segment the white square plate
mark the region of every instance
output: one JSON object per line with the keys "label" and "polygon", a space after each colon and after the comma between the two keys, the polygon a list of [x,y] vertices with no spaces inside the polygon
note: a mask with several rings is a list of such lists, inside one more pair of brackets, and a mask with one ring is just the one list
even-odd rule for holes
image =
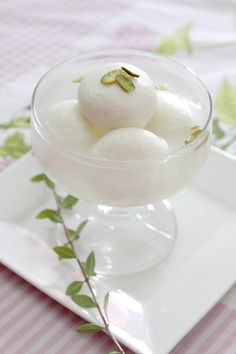
{"label": "white square plate", "polygon": [[[184,190],[170,200],[175,210],[178,223],[178,239],[174,250],[170,257],[160,265],[135,275],[115,277],[94,277],[94,285],[101,300],[107,290],[111,290],[109,313],[112,329],[117,338],[137,353],[148,354],[167,354],[187,332],[198,322],[236,281],[236,254],[236,159],[213,148],[205,166],[198,177]],[[43,185],[30,182],[30,178],[41,170],[34,158],[29,153],[0,175],[0,259],[2,263],[44,292],[65,306],[86,319],[96,321],[96,311],[82,309],[77,306],[64,294],[66,286],[79,275],[74,261],[66,260],[60,262],[51,248],[56,244],[55,236],[57,226],[45,220],[35,220],[35,216],[38,211],[53,203],[50,192]]]}

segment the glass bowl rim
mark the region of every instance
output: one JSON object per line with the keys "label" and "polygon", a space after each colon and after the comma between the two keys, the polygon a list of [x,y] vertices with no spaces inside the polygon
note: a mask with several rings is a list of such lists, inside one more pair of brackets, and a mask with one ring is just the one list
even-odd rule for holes
{"label": "glass bowl rim", "polygon": [[[31,120],[31,124],[35,125],[38,133],[39,131],[41,136],[50,146],[59,151],[60,154],[72,160],[86,164],[94,165],[109,166],[114,165],[114,167],[129,166],[129,167],[134,166],[140,167],[141,165],[158,164],[163,164],[168,160],[179,156],[191,150],[195,149],[202,144],[202,138],[206,136],[206,132],[211,120],[213,105],[211,96],[206,86],[196,73],[191,69],[175,60],[142,50],[122,48],[117,49],[112,48],[108,49],[105,49],[89,51],[79,54],[58,63],[52,67],[40,78],[33,91],[31,103],[32,113]],[[170,64],[170,65],[174,65],[187,72],[197,81],[205,92],[208,99],[209,107],[209,111],[206,122],[200,134],[191,142],[167,153],[163,159],[157,158],[153,158],[142,160],[114,160],[97,157],[74,154],[70,151],[63,150],[56,144],[51,142],[49,137],[45,129],[42,125],[36,111],[35,103],[38,89],[45,78],[62,66],[73,62],[79,58],[95,56],[96,55],[108,55],[109,53],[114,54],[129,54],[149,57],[153,59],[157,59]]]}

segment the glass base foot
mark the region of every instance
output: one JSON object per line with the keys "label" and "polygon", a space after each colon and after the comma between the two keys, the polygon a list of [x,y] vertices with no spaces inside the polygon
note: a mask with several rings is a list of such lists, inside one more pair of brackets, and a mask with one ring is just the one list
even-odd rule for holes
{"label": "glass base foot", "polygon": [[141,271],[145,269],[161,262],[169,255],[173,248],[176,236],[177,229],[175,216],[168,201],[164,201],[158,204],[149,204],[145,206],[130,208],[114,208],[100,205],[94,206],[88,203],[80,201],[74,210],[74,215],[67,215],[67,220],[69,225],[75,227],[85,219],[90,220],[82,232],[79,241],[75,242],[75,248],[83,262],[91,251],[95,251],[96,261],[96,273],[106,275],[115,275],[128,274]]}

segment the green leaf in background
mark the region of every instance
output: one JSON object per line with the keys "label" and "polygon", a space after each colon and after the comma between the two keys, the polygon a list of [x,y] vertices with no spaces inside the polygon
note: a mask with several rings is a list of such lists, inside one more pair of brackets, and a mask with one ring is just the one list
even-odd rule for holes
{"label": "green leaf in background", "polygon": [[80,292],[81,289],[83,285],[83,282],[79,281],[75,281],[70,284],[69,285],[66,290],[66,295],[71,296],[75,295]]}
{"label": "green leaf in background", "polygon": [[64,246],[57,246],[53,248],[53,249],[57,255],[58,255],[60,259],[71,259],[76,258],[76,256],[74,252],[70,247]]}
{"label": "green leaf in background", "polygon": [[53,222],[58,223],[62,223],[62,220],[59,214],[56,210],[52,209],[45,209],[38,213],[36,217],[38,219],[48,219]]}
{"label": "green leaf in background", "polygon": [[30,117],[20,117],[18,118],[12,119],[5,123],[0,124],[0,129],[17,128],[29,128],[30,124]]}
{"label": "green leaf in background", "polygon": [[31,150],[31,146],[25,143],[24,139],[24,135],[20,132],[16,132],[5,139],[4,143],[0,148],[0,156],[6,157],[7,156],[18,158],[22,156],[26,153]]}
{"label": "green leaf in background", "polygon": [[31,180],[33,182],[42,182],[42,181],[46,183],[46,184],[50,189],[54,189],[55,187],[54,183],[45,175],[47,174],[42,173],[44,174],[39,174],[32,177]]}
{"label": "green leaf in background", "polygon": [[72,300],[79,306],[85,308],[91,308],[96,307],[96,305],[92,298],[86,295],[74,295],[73,297],[72,295]]}
{"label": "green leaf in background", "polygon": [[166,56],[170,56],[175,54],[178,51],[182,49],[186,51],[188,54],[192,54],[192,46],[190,38],[190,33],[192,26],[190,23],[187,24],[179,28],[173,35],[166,37],[165,37],[161,40],[159,45],[154,51],[159,54]]}
{"label": "green leaf in background", "polygon": [[213,121],[213,135],[214,135],[216,139],[220,139],[224,137],[225,135],[224,131],[221,128],[219,124],[219,120],[216,118],[214,118]]}
{"label": "green leaf in background", "polygon": [[236,136],[233,136],[233,137],[226,142],[227,143],[222,144],[218,145],[220,144],[217,145],[220,149],[225,150],[229,147],[232,146],[230,145],[236,142]]}
{"label": "green leaf in background", "polygon": [[215,103],[215,107],[217,118],[221,121],[225,123],[236,125],[236,87],[230,84],[230,82],[226,79],[225,79],[219,89],[216,96]]}
{"label": "green leaf in background", "polygon": [[62,208],[65,208],[70,209],[77,203],[79,199],[71,195],[67,195],[66,197],[62,198],[60,198],[60,204]]}
{"label": "green leaf in background", "polygon": [[93,251],[92,251],[88,256],[85,263],[85,271],[88,277],[89,276],[96,276],[96,274],[94,270],[95,268],[95,255]]}
{"label": "green leaf in background", "polygon": [[103,330],[104,328],[95,324],[91,323],[86,323],[88,324],[84,324],[77,328],[76,331],[77,332],[96,333]]}

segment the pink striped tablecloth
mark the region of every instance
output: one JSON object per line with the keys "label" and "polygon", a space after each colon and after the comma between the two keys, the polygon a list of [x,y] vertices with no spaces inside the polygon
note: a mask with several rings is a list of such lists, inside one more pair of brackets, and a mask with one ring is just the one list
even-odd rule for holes
{"label": "pink striped tablecloth", "polygon": [[[12,114],[29,102],[33,86],[27,75],[32,72],[35,80],[49,67],[59,61],[84,51],[100,48],[117,47],[129,47],[153,51],[162,37],[175,31],[178,27],[190,22],[193,26],[191,37],[194,53],[190,56],[182,50],[173,56],[197,71],[204,80],[214,96],[217,88],[224,77],[228,77],[236,83],[236,71],[235,64],[236,52],[235,1],[166,1],[162,3],[154,0],[109,0],[49,0],[45,1],[33,0],[9,0],[0,2],[0,31],[1,35],[0,48],[0,110],[1,120],[8,120]],[[1,265],[0,270],[0,354],[37,354],[49,353],[74,354],[78,353],[103,354],[114,348],[106,334],[78,334],[73,331],[83,320],[45,295]],[[236,292],[233,288],[199,323],[171,352],[177,354],[236,354]],[[11,159],[1,159],[0,164],[0,172],[13,162]],[[19,94],[21,82],[23,94]],[[5,137],[3,132],[0,138]]]}

